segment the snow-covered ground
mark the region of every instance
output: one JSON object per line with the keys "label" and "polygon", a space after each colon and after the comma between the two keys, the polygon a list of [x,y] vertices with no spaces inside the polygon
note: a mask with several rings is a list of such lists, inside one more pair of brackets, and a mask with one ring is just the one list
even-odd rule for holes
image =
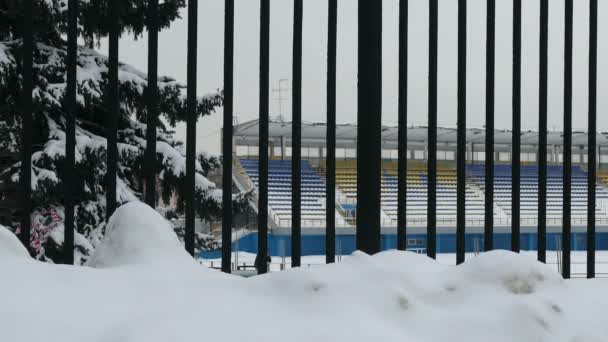
{"label": "snow-covered ground", "polygon": [[169,225],[153,210],[140,203],[132,203],[119,208],[109,224],[107,234],[88,266],[78,267],[48,264],[29,259],[12,234],[0,233],[0,341],[118,342],[217,341],[422,341],[541,341],[590,342],[608,341],[608,320],[605,314],[608,298],[605,294],[608,283],[605,279],[563,281],[553,267],[535,262],[533,257],[500,251],[479,255],[461,266],[453,267],[410,252],[385,252],[371,257],[358,252],[339,263],[271,273],[263,276],[248,278],[227,275],[199,264],[186,254]]}
{"label": "snow-covered ground", "polygon": [[[571,270],[573,278],[586,277],[586,252],[582,251],[573,251],[571,258]],[[599,277],[604,277],[608,278],[608,251],[596,251],[596,275]],[[243,252],[233,252],[231,262],[238,260],[239,268],[245,265],[249,268],[253,265],[256,255],[251,253]],[[278,271],[291,268],[291,258],[287,257],[283,258],[274,256],[270,266],[270,271]],[[325,255],[316,255],[314,256],[303,256],[300,264],[304,267],[313,267],[325,264]],[[454,266],[456,262],[456,255],[449,253],[437,255],[437,262],[444,265]],[[558,272],[557,256],[555,251],[547,251],[547,266]],[[217,268],[221,266],[221,259],[200,259],[199,262],[205,266]],[[522,251],[520,254],[535,261],[537,257],[536,251]],[[466,262],[482,255],[477,256],[472,253],[466,255]],[[346,260],[351,256],[343,255],[342,261]]]}

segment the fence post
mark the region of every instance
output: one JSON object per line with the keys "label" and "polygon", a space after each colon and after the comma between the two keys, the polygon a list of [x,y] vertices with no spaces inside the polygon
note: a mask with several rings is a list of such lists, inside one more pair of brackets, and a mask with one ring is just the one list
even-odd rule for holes
{"label": "fence post", "polygon": [[466,14],[467,9],[466,4],[466,0],[458,0],[458,77],[457,94],[458,98],[457,111],[457,227],[456,232],[457,248],[456,263],[459,264],[465,262],[466,198],[466,106],[466,28],[467,19]]}
{"label": "fence post", "polygon": [[429,0],[429,64],[428,95],[428,162],[427,207],[427,255],[434,259],[436,256],[436,188],[437,170],[436,166],[437,132],[437,70],[438,36],[438,0]]}
{"label": "fence post", "polygon": [[30,244],[31,226],[31,169],[33,105],[32,101],[33,81],[33,51],[34,47],[33,36],[33,0],[25,0],[24,5],[23,48],[23,78],[22,101],[22,158],[20,178],[21,192],[21,208],[20,237],[23,244],[30,253],[33,252]]}
{"label": "fence post", "polygon": [[559,236],[556,236],[555,238],[556,250],[556,261],[557,265],[558,273],[562,274],[562,261],[563,263],[562,254],[562,247],[561,240]]}
{"label": "fence post", "polygon": [[[118,78],[118,67],[119,39],[120,29],[119,24],[119,20],[110,20],[108,69],[109,87],[107,94],[107,98],[109,111],[107,114],[107,128],[106,132],[107,146],[107,174],[106,203],[107,207],[106,212],[106,220],[109,219],[116,209],[116,184],[118,156],[117,143],[117,126],[120,113],[119,101]],[[118,10],[121,3],[121,0],[110,0],[110,18],[118,18],[123,12]]]}
{"label": "fence post", "polygon": [[301,150],[302,98],[302,40],[303,0],[294,0],[293,46],[293,67],[292,72],[293,76],[292,95],[292,159],[291,182],[292,190],[291,194],[292,224],[291,253],[292,263],[292,267],[299,267],[301,262],[301,157]]}
{"label": "fence post", "polygon": [[[238,266],[239,260],[239,243],[238,230],[236,233],[234,246],[235,252],[234,261]],[[225,259],[223,255],[222,258],[222,260],[224,260]],[[228,245],[231,247],[231,244]],[[229,273],[227,272],[223,270],[224,272]],[[224,248],[223,246],[222,244],[222,248]]]}
{"label": "fence post", "polygon": [[427,255],[435,260],[437,252],[437,171],[437,38],[438,14],[438,7],[437,0],[429,0],[429,89],[428,102],[429,119],[427,157],[428,161],[427,214]]}
{"label": "fence post", "polygon": [[493,249],[494,213],[494,121],[495,87],[495,0],[487,0],[487,12],[486,25],[487,29],[486,46],[486,113],[485,158],[485,192],[484,215],[484,248],[487,252]]}
{"label": "fence post", "polygon": [[478,256],[480,251],[479,240],[476,238],[474,238],[473,241],[473,247],[474,255],[477,256]]}
{"label": "fence post", "polygon": [[64,205],[65,214],[64,227],[63,263],[68,264],[74,264],[74,193],[75,189],[74,185],[75,157],[76,140],[75,135],[76,97],[76,77],[77,49],[77,32],[78,0],[69,0],[68,5],[68,37],[66,66],[67,78],[67,82],[65,99],[66,115],[66,157],[63,182],[65,194]]}
{"label": "fence post", "polygon": [[[234,0],[225,0],[225,18],[224,41],[224,110],[222,142],[223,156],[223,170],[222,206],[223,210],[222,227],[222,271],[227,273],[230,272],[230,264],[232,236],[232,185],[233,123],[233,102],[234,48]],[[238,238],[236,241],[238,252]]]}
{"label": "fence post", "polygon": [[147,25],[148,29],[148,78],[146,99],[147,101],[147,120],[146,139],[145,162],[144,171],[146,188],[144,193],[145,201],[150,207],[155,208],[156,180],[156,129],[158,117],[158,40],[159,23],[158,22],[158,0],[149,0],[148,5],[148,21]]}
{"label": "fence post", "polygon": [[[285,270],[286,266],[286,256],[285,245],[285,241],[283,240],[281,240],[281,271]],[[292,268],[293,266],[293,254],[292,256]]]}
{"label": "fence post", "polygon": [[406,250],[407,228],[407,128],[407,117],[408,113],[407,109],[408,97],[408,20],[408,7],[409,1],[403,0],[399,2],[399,83],[398,116],[398,182],[397,235],[397,250]]}
{"label": "fence post", "polygon": [[538,195],[538,246],[537,244],[538,260],[541,262],[546,262],[546,216],[547,194],[547,89],[548,83],[547,79],[548,51],[548,0],[541,0],[540,7],[540,33],[539,80],[539,165],[538,176],[539,180]]}
{"label": "fence post", "polygon": [[594,278],[595,274],[596,226],[595,228],[596,218],[595,214],[596,198],[596,132],[597,131],[596,122],[597,90],[597,0],[590,0],[590,6],[589,69],[589,97],[588,106],[589,106],[588,119],[588,182],[587,241],[587,278]]}
{"label": "fence post", "polygon": [[335,192],[336,184],[336,57],[337,35],[337,0],[328,0],[328,33],[327,72],[327,141],[326,170],[326,263],[331,263],[335,262],[335,234],[336,222],[335,224],[336,198]]}
{"label": "fence post", "polygon": [[261,274],[268,272],[267,263],[265,262],[268,251],[268,156],[269,104],[269,44],[270,6],[269,0],[260,0],[260,70],[259,103],[259,181],[258,192],[259,196],[258,205],[258,254],[262,260],[258,272]]}
{"label": "fence post", "polygon": [[513,0],[513,53],[512,98],[512,193],[511,212],[512,220],[511,247],[512,251],[520,253],[520,188],[521,130],[521,0]]}
{"label": "fence post", "polygon": [[573,0],[565,0],[565,33],[564,37],[565,41],[564,56],[564,120],[563,183],[563,229],[562,233],[563,257],[562,274],[565,279],[570,278],[570,260],[571,218],[571,195],[572,163],[571,159],[572,151],[572,45],[573,41],[572,37],[573,25]]}
{"label": "fence post", "polygon": [[358,119],[357,140],[357,233],[357,248],[368,254],[375,254],[380,250],[381,158],[381,108],[382,86],[381,68],[382,64],[382,2],[375,0],[359,0],[358,13],[359,20],[358,41],[358,91],[357,98],[358,106],[357,115]]}
{"label": "fence post", "polygon": [[185,192],[186,204],[185,248],[189,254],[194,255],[195,247],[195,180],[196,140],[196,127],[197,115],[196,111],[197,99],[196,93],[197,71],[197,56],[198,0],[188,0],[188,22],[187,55],[187,125],[186,148],[186,187]]}

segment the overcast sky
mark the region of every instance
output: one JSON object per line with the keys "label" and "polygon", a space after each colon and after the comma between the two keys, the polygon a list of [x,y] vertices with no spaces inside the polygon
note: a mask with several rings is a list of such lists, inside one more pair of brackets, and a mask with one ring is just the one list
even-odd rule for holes
{"label": "overcast sky", "polygon": [[[239,123],[258,117],[259,35],[259,0],[235,0],[235,113]],[[326,108],[326,94],[327,0],[304,0],[303,55],[303,121],[325,122]],[[428,25],[428,0],[409,0],[409,93],[408,112],[410,125],[427,125]],[[337,112],[339,123],[356,123],[357,37],[357,0],[339,0],[338,17],[338,39]],[[439,0],[438,125],[456,126],[457,0]],[[485,0],[468,0],[467,48],[467,123],[468,127],[483,127],[485,119]],[[198,88],[201,95],[223,87],[223,58],[224,2],[219,0],[199,1],[199,29]],[[522,4],[522,129],[538,130],[538,72],[539,0],[524,0]],[[293,13],[293,0],[271,0],[270,47],[270,88],[279,88],[279,79],[286,79],[282,112],[284,119],[291,120],[291,61]],[[496,128],[511,129],[512,0],[496,0]],[[587,125],[588,28],[589,0],[575,0],[574,5],[574,27],[573,126],[575,130],[585,130]],[[398,0],[383,0],[383,123],[390,126],[397,124]],[[562,129],[564,0],[549,0],[549,129]],[[187,16],[184,8],[182,18],[160,34],[159,73],[186,82],[186,54]],[[608,117],[603,114],[608,106],[606,91],[608,87],[608,47],[606,34],[608,30],[608,0],[599,0],[598,95],[598,129],[608,129]],[[219,154],[222,110],[199,121],[197,132],[197,150]],[[134,41],[132,37],[124,36],[120,43],[120,59],[146,72],[147,66],[147,36]],[[271,92],[270,108],[272,117],[280,115],[278,93]],[[179,137],[185,137],[184,128],[181,124],[177,129]],[[107,45],[103,41],[101,51],[107,54]]]}

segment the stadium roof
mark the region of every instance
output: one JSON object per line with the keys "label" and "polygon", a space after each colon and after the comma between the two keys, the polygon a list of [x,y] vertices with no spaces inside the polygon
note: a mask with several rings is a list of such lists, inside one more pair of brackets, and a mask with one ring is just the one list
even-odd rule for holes
{"label": "stadium roof", "polygon": [[[310,123],[302,123],[302,146],[309,147],[324,147],[326,142],[326,123]],[[253,120],[237,125],[234,129],[235,144],[242,145],[257,146],[259,138],[259,120]],[[269,137],[270,143],[280,147],[282,137],[286,146],[291,146],[292,122],[270,121],[269,126]],[[357,124],[339,124],[336,128],[336,142],[337,148],[352,148],[356,146],[357,132]],[[408,139],[408,146],[422,146],[426,145],[428,129],[426,126],[410,126],[407,133]],[[438,127],[437,132],[438,148],[455,146],[457,139],[456,128]],[[468,128],[466,140],[468,144],[475,144],[475,149],[482,152],[485,141],[485,128]],[[382,144],[385,149],[397,149],[398,127],[389,126],[383,126],[382,137]],[[511,144],[512,132],[508,130],[495,130],[494,139],[498,151],[500,144],[507,148]],[[522,146],[537,147],[539,132],[527,130],[521,132],[521,142]],[[586,148],[588,137],[587,132],[575,131],[572,137],[572,144],[574,148],[581,147]],[[562,146],[563,142],[563,132],[549,131],[547,139],[548,145]],[[608,147],[608,132],[599,132],[597,136],[597,146]]]}

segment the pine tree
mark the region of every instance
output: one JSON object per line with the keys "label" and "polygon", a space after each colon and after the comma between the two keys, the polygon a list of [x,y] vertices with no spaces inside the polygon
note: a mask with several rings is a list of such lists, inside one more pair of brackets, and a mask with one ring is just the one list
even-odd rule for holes
{"label": "pine tree", "polygon": [[[52,261],[62,248],[63,232],[62,180],[65,157],[65,124],[63,100],[66,86],[66,43],[63,37],[66,29],[67,0],[36,0],[35,5],[34,93],[34,123],[32,169],[33,212],[32,225],[33,245],[39,259]],[[108,0],[89,0],[80,2],[79,33],[88,44],[78,47],[76,173],[70,176],[78,186],[75,225],[76,260],[84,262],[104,235],[106,206],[104,192],[106,168],[106,143],[104,125],[108,62],[107,57],[94,50],[94,43],[108,34]],[[145,145],[146,115],[145,97],[147,81],[145,74],[122,62],[119,66],[120,120],[118,133],[119,155],[117,195],[119,204],[140,200],[143,192],[142,169]],[[21,84],[22,2],[17,0],[0,0],[0,150],[19,152],[21,127],[19,104]],[[177,122],[184,121],[186,110],[186,87],[170,77],[159,77],[160,112],[157,143],[157,168],[162,200],[168,203],[173,195],[177,196],[177,213],[183,210],[183,192],[185,180],[185,145],[173,137],[171,129]],[[221,192],[206,178],[207,172],[221,166],[218,160],[200,155],[197,162],[196,187],[197,213],[201,219],[210,220],[221,215]],[[122,1],[119,20],[122,34],[132,34],[139,37],[145,29],[147,0]],[[179,18],[179,9],[185,6],[184,0],[166,0],[160,6],[160,21],[162,29],[169,27],[172,21]],[[201,117],[211,114],[223,103],[223,93],[219,92],[198,98],[197,114]],[[0,165],[0,176],[15,184],[19,182],[19,163]],[[214,247],[207,236],[197,236],[197,250]],[[235,206],[242,209],[247,203],[247,194],[235,195]],[[12,229],[19,230],[17,223],[13,222]],[[178,234],[184,227],[176,227]]]}

